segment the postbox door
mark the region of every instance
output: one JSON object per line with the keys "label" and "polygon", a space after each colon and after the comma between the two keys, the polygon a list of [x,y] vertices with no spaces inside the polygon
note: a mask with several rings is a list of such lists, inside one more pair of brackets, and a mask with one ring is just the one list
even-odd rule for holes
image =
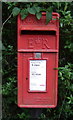
{"label": "postbox door", "polygon": [[[18,103],[20,107],[36,107],[36,106],[40,108],[41,107],[52,107],[56,106],[57,98],[57,70],[55,69],[57,66],[56,62],[57,56],[54,52],[53,54],[51,53],[41,53],[42,57],[38,59],[35,58],[35,54],[34,52],[32,53],[19,53],[18,58],[19,56],[19,71],[18,75],[19,75],[18,89],[19,95],[19,99]],[[44,71],[46,73],[43,73],[44,75],[44,82],[40,80],[40,79],[36,79],[36,75],[37,71],[33,69],[33,67],[32,66],[32,71],[30,74],[30,68],[31,64],[35,65],[38,61],[39,64],[37,65],[41,64],[45,64],[40,66],[44,67],[45,68],[41,68],[37,67],[42,70],[42,71],[38,70],[38,73],[38,74],[42,74],[42,72]],[[33,71],[33,75],[31,76],[31,81],[30,82],[30,76],[32,73]],[[41,75],[38,75],[37,74],[37,78],[39,77],[41,78]],[[34,76],[35,78],[33,82],[33,80]],[[31,85],[31,82],[32,80],[32,84],[34,85]],[[43,86],[44,84],[46,86]],[[36,67],[35,67],[34,68],[38,68]],[[40,86],[41,84],[42,86]],[[32,77],[33,76],[33,79]],[[43,78],[42,79],[43,81]]]}

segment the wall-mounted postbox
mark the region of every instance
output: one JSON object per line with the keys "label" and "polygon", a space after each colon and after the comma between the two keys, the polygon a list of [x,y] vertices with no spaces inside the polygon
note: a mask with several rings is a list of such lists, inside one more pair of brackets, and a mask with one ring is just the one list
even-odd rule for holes
{"label": "wall-mounted postbox", "polygon": [[59,14],[55,13],[53,13],[52,19],[46,26],[46,14],[44,13],[43,12],[42,17],[39,21],[34,15],[29,15],[25,20],[21,20],[20,14],[18,17],[18,106],[26,108],[52,108],[56,106],[57,104],[57,100],[58,82],[58,70],[55,68],[58,68],[58,59],[59,41],[59,22],[57,18],[59,17]]}

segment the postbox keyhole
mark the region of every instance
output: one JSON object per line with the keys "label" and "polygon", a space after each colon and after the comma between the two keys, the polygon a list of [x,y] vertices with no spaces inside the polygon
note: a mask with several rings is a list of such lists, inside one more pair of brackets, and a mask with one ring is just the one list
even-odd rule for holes
{"label": "postbox keyhole", "polygon": [[28,80],[27,76],[26,79],[27,80]]}

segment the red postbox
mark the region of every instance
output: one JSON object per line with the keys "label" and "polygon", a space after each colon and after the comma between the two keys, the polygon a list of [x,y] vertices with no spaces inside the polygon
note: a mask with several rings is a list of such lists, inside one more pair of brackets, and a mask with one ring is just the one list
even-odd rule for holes
{"label": "red postbox", "polygon": [[58,60],[59,42],[59,22],[58,17],[59,19],[59,14],[57,13],[53,13],[52,19],[46,26],[46,14],[44,13],[43,12],[42,17],[39,21],[34,15],[29,15],[25,20],[21,20],[20,14],[18,17],[18,105],[19,107],[30,108],[51,108],[56,107],[57,103],[58,79],[58,70],[55,68],[58,68]]}

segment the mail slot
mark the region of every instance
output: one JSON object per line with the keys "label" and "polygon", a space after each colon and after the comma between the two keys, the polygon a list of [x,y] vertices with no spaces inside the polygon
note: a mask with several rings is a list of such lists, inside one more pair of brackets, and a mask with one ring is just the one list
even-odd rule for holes
{"label": "mail slot", "polygon": [[55,68],[58,68],[58,62],[59,44],[59,22],[58,17],[59,19],[59,14],[57,13],[52,13],[52,19],[46,26],[46,14],[42,12],[42,16],[40,20],[36,20],[38,19],[33,15],[29,15],[25,20],[21,20],[21,16],[19,14],[18,17],[18,57],[18,105],[19,107],[28,108],[51,108],[56,107],[57,103],[58,87],[58,70]]}

